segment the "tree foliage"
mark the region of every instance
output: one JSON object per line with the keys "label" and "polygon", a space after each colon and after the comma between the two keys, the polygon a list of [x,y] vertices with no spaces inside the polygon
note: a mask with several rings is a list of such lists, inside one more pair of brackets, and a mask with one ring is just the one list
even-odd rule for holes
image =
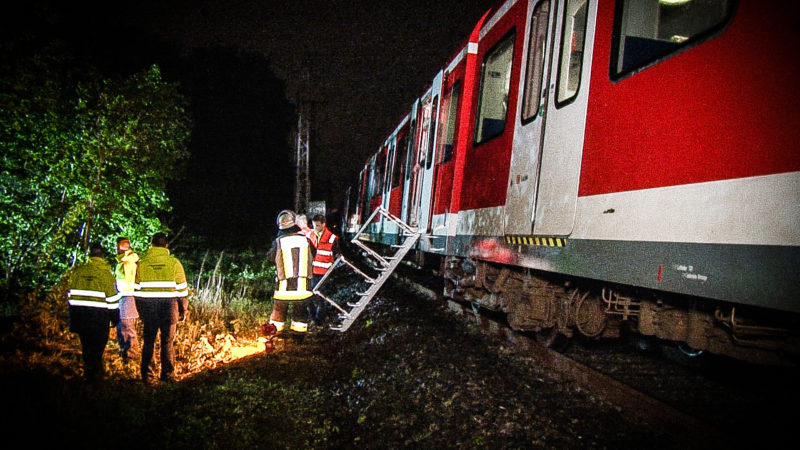
{"label": "tree foliage", "polygon": [[135,248],[143,248],[147,243],[147,237],[165,228],[158,216],[170,209],[165,189],[167,180],[181,175],[181,163],[188,155],[186,148],[189,136],[190,120],[186,111],[187,103],[176,85],[163,81],[158,65],[126,77],[105,78],[56,49],[51,48],[32,57],[19,59],[0,76],[0,206],[4,213],[0,218],[1,288],[6,292],[20,288],[30,289],[42,284],[49,285],[75,261],[82,258],[90,241],[100,241],[110,250],[119,234],[130,237]]}

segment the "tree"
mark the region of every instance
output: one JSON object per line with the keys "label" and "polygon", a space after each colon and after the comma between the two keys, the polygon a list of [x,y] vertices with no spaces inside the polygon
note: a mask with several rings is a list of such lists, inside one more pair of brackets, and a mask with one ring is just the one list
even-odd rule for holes
{"label": "tree", "polygon": [[180,176],[180,164],[188,155],[186,148],[190,127],[185,100],[175,84],[163,82],[158,66],[154,66],[128,77],[102,78],[91,68],[80,64],[57,49],[50,48],[31,58],[21,59],[0,77],[0,205],[5,214],[0,219],[1,289],[6,292],[20,288],[29,289],[52,282],[84,254],[90,240],[103,242],[110,249],[117,235],[127,235],[135,246],[145,247],[148,236],[164,228],[158,215],[170,210],[165,188],[167,180]]}

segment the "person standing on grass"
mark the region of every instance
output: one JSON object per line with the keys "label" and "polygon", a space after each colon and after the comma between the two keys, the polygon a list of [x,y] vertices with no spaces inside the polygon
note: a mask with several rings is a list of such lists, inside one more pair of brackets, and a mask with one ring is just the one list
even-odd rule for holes
{"label": "person standing on grass", "polygon": [[156,338],[160,330],[161,336],[160,342],[161,348],[160,360],[161,364],[160,379],[164,381],[175,381],[175,362],[174,341],[177,323],[186,319],[188,312],[188,287],[183,266],[179,260],[169,253],[167,236],[163,233],[156,233],[152,239],[152,246],[144,254],[140,260],[136,274],[135,294],[137,307],[143,323],[143,343],[141,365],[141,374],[143,382],[150,384],[155,383],[156,365],[153,355]]}
{"label": "person standing on grass", "polygon": [[[310,281],[310,287],[313,290],[322,278],[332,267],[339,252],[338,244],[338,238],[326,225],[326,219],[324,215],[318,214],[312,218],[313,226],[313,238],[310,240],[315,247],[316,251],[314,256],[312,274]],[[309,312],[313,323],[318,326],[322,325],[323,319],[327,309],[327,301],[319,296],[315,295],[309,303]]]}
{"label": "person standing on grass", "polygon": [[99,243],[91,244],[88,262],[74,269],[69,278],[68,304],[69,308],[69,323],[70,331],[77,333],[81,343],[85,379],[90,382],[101,381],[104,375],[103,355],[109,336],[109,329],[119,321],[118,309],[119,299],[110,265],[104,260],[105,252]]}
{"label": "person standing on grass", "polygon": [[116,329],[121,358],[125,364],[139,357],[139,349],[136,328],[136,320],[139,316],[136,306],[134,294],[134,286],[139,255],[130,248],[130,240],[125,237],[118,237],[117,242],[117,250],[115,274],[117,290],[120,294],[119,309],[119,320]]}
{"label": "person standing on grass", "polygon": [[276,264],[276,287],[273,297],[273,308],[269,322],[276,327],[279,334],[284,331],[288,313],[291,305],[291,323],[290,327],[292,339],[298,343],[302,342],[308,330],[308,317],[307,304],[312,294],[309,283],[314,255],[311,243],[295,223],[296,218],[293,211],[285,210],[278,214],[277,223],[279,229],[277,237],[268,252],[268,259]]}

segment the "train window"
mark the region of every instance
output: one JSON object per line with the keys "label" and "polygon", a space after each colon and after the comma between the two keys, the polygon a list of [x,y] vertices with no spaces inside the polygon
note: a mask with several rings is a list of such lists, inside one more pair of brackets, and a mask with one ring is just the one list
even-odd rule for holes
{"label": "train window", "polygon": [[453,151],[455,143],[455,132],[459,102],[461,91],[461,83],[457,82],[451,88],[446,97],[444,97],[442,107],[443,111],[447,111],[440,128],[440,148],[438,152],[438,164],[446,163],[452,159]]}
{"label": "train window", "polygon": [[618,80],[638,72],[691,46],[716,34],[729,22],[733,12],[734,0],[667,0],[651,1],[629,0],[617,2],[613,39],[610,71],[612,80]]}
{"label": "train window", "polygon": [[499,135],[504,131],[506,121],[513,55],[514,39],[514,32],[513,30],[490,50],[484,58],[481,76],[479,100],[475,128],[475,143],[479,144]]}
{"label": "train window", "polygon": [[540,112],[540,106],[541,90],[543,82],[543,71],[548,28],[550,0],[538,3],[532,15],[530,31],[523,104],[522,109],[522,119],[523,123],[534,120]]}
{"label": "train window", "polygon": [[587,20],[588,0],[569,0],[566,4],[562,32],[562,41],[559,62],[559,68],[557,82],[556,106],[563,106],[575,98],[579,89],[583,63],[583,58]]}

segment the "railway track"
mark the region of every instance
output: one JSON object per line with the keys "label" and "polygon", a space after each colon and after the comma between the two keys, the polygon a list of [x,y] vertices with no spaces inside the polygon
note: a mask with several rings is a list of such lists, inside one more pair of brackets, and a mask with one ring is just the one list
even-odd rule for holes
{"label": "railway track", "polygon": [[444,302],[448,309],[463,320],[474,324],[508,348],[519,358],[529,358],[561,377],[575,383],[581,388],[609,402],[647,428],[660,431],[675,437],[686,444],[687,448],[738,448],[744,445],[769,445],[774,448],[787,447],[793,426],[789,412],[800,400],[799,390],[794,384],[800,373],[797,367],[771,367],[757,366],[713,355],[691,358],[670,343],[632,339],[609,341],[578,341],[561,353],[545,347],[532,336],[512,331],[502,317],[474,306],[470,303],[441,298],[438,287],[428,283],[434,278],[406,273],[398,276],[406,284],[413,284],[424,296]]}
{"label": "railway track", "polygon": [[522,357],[534,358],[538,363],[544,365],[561,376],[574,382],[582,388],[610,402],[649,426],[660,428],[664,431],[675,436],[684,436],[687,443],[707,448],[730,447],[733,443],[730,437],[718,428],[614,378],[600,372],[566,355],[544,347],[532,338],[515,332],[500,322],[492,319],[475,311],[469,304],[448,300],[447,307],[456,314],[476,323],[479,327],[496,338],[505,340],[512,349]]}
{"label": "railway track", "polygon": [[522,359],[526,358],[610,403],[647,429],[670,435],[685,443],[688,448],[737,448],[745,444],[783,448],[789,442],[794,425],[790,411],[800,403],[800,390],[795,386],[800,370],[796,367],[777,367],[759,366],[713,355],[690,358],[680,351],[675,344],[637,338],[597,341],[574,339],[574,344],[561,353],[545,347],[531,334],[516,332],[509,327],[503,314],[494,313],[471,303],[442,298],[442,278],[436,269],[409,263],[399,268],[392,277],[429,300],[440,302],[457,316],[476,325]]}

